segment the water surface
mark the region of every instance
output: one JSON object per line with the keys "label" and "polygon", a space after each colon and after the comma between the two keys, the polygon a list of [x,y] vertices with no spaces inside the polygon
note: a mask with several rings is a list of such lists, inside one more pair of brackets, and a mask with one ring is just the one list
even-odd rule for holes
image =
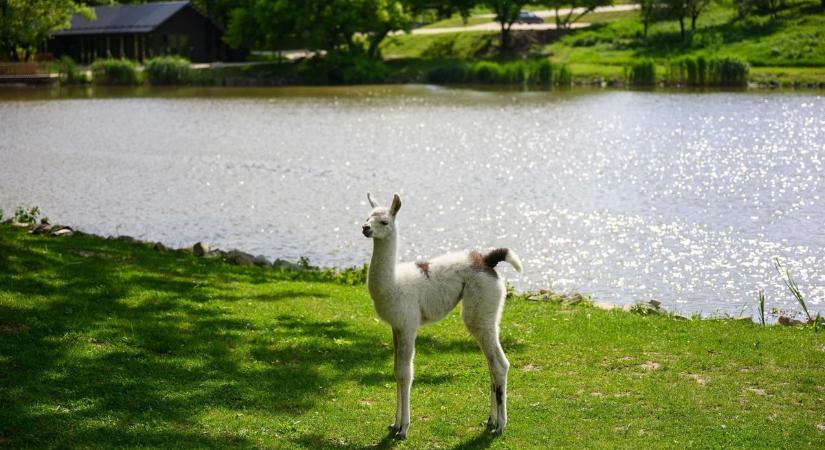
{"label": "water surface", "polygon": [[372,247],[359,231],[367,212],[366,191],[388,202],[394,191],[403,197],[401,254],[404,259],[427,258],[449,250],[507,245],[517,250],[527,269],[522,277],[506,272],[517,286],[586,292],[603,301],[627,303],[654,298],[683,313],[753,313],[758,289],[765,289],[769,305],[797,310],[771,263],[775,257],[787,265],[815,310],[825,299],[825,169],[825,97],[809,93],[709,93],[616,91],[490,92],[415,86],[329,88],[76,90],[6,89],[0,91],[0,207],[8,211],[18,204],[37,205],[53,220],[105,235],[128,235],[182,247],[203,239],[214,245],[294,260],[303,255],[318,265],[349,266],[366,263]]}

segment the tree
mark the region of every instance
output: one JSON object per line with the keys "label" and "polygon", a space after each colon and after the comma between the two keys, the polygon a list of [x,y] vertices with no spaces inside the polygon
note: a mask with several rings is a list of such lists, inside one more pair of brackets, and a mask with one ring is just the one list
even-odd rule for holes
{"label": "tree", "polygon": [[36,53],[37,47],[41,44],[53,33],[69,27],[71,17],[78,12],[92,20],[94,16],[91,9],[73,0],[0,0],[0,50],[8,58],[15,61],[28,60]]}
{"label": "tree", "polygon": [[705,11],[710,4],[710,0],[685,0],[685,11],[687,15],[691,18],[691,30],[694,31],[696,30],[696,26],[697,20],[700,14]]}
{"label": "tree", "polygon": [[[579,20],[586,15],[592,12],[598,7],[605,6],[609,6],[613,4],[613,0],[544,0],[539,3],[545,5],[555,10],[555,19],[557,28],[562,29],[569,29],[571,25]],[[560,9],[568,7],[566,14],[560,14]]]}
{"label": "tree", "polygon": [[414,16],[425,10],[432,10],[442,17],[458,12],[466,13],[476,0],[329,0],[322,2],[299,0],[250,0],[245,6],[236,8],[230,13],[227,40],[234,47],[261,49],[283,48],[284,44],[301,46],[310,50],[341,54],[361,54],[375,59],[380,58],[380,45],[389,34],[396,31],[408,31],[411,27]]}
{"label": "tree", "polygon": [[678,20],[680,27],[680,35],[683,40],[686,36],[686,19],[690,18],[692,31],[696,30],[697,21],[700,14],[706,10],[710,3],[710,0],[637,0],[641,7],[641,12],[644,25],[644,36],[647,36],[650,23],[658,21]]}
{"label": "tree", "polygon": [[500,34],[501,44],[500,51],[503,53],[510,51],[510,33],[512,26],[517,20],[520,12],[527,5],[533,3],[531,0],[483,0],[481,3],[492,9],[495,15],[495,21],[500,24]]}

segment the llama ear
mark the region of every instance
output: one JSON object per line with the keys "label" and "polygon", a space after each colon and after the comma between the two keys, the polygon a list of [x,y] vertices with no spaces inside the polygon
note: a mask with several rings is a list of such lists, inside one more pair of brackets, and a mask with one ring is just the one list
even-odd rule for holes
{"label": "llama ear", "polygon": [[378,206],[378,205],[373,199],[371,193],[368,192],[367,195],[368,201],[372,208],[374,208]]}
{"label": "llama ear", "polygon": [[396,193],[393,198],[390,208],[390,211],[389,211],[391,215],[395,216],[399,210],[401,206],[401,200],[398,194]]}

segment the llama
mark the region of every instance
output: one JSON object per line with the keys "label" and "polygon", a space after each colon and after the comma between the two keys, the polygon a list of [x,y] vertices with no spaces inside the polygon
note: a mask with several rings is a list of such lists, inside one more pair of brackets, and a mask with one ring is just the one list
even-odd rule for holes
{"label": "llama", "polygon": [[506,412],[508,361],[499,342],[499,327],[506,291],[504,282],[495,269],[497,262],[506,261],[521,273],[522,265],[517,255],[510,249],[495,249],[484,255],[476,251],[454,253],[440,256],[429,261],[396,264],[396,255],[398,238],[396,216],[401,206],[400,197],[395,193],[390,208],[380,207],[368,193],[368,201],[373,209],[362,229],[364,236],[373,240],[373,251],[368,274],[368,289],[378,316],[392,327],[394,354],[394,369],[396,381],[396,421],[388,427],[395,438],[402,439],[406,437],[410,421],[410,393],[413,377],[413,362],[417,330],[420,326],[436,322],[444,317],[463,299],[462,318],[467,328],[476,340],[487,360],[491,378],[491,407],[487,425],[493,434],[502,434],[508,421]]}

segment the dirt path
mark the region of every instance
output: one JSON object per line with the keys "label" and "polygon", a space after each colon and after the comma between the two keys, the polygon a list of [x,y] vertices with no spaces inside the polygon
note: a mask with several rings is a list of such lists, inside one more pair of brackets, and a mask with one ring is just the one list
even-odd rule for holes
{"label": "dirt path", "polygon": [[[487,31],[500,31],[500,25],[496,22],[492,22],[474,25],[455,27],[433,28],[421,28],[412,30],[412,34],[417,34],[421,35],[432,34],[464,32]],[[511,29],[514,31],[527,30],[545,30],[557,28],[554,20],[537,24],[514,24]],[[627,5],[620,5],[596,8],[595,13],[604,12],[630,11],[639,9],[639,5],[631,4]],[[538,17],[554,19],[556,11],[549,10],[533,11]],[[589,26],[587,22],[572,24],[571,28],[581,28]],[[473,17],[479,17],[493,19],[494,14],[484,14]],[[569,9],[560,9],[559,13],[566,16],[571,10]],[[583,12],[584,8],[573,8],[574,14]]]}

